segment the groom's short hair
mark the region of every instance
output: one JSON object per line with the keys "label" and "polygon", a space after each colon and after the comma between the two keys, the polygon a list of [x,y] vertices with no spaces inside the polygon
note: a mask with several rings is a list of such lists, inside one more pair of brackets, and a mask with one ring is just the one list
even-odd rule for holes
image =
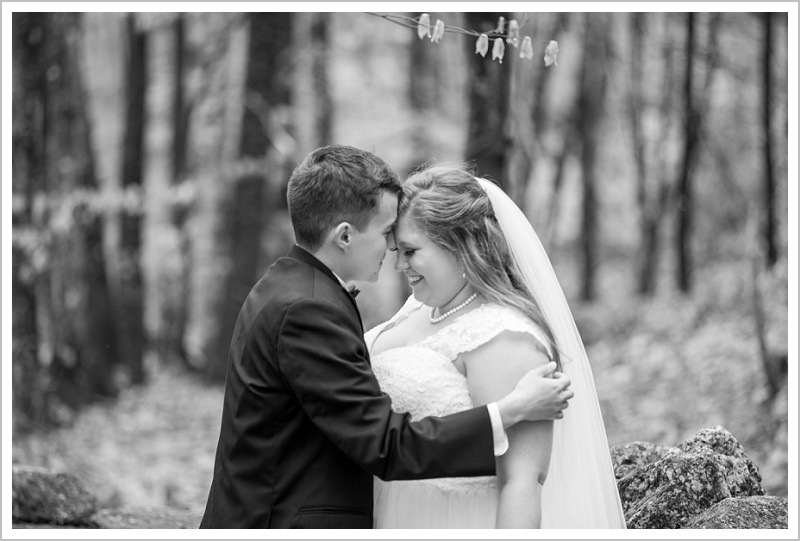
{"label": "groom's short hair", "polygon": [[288,208],[297,243],[310,250],[318,249],[331,228],[344,221],[348,221],[359,230],[365,228],[376,213],[381,194],[386,191],[401,195],[402,188],[398,177],[384,161],[372,153],[344,145],[329,145],[313,151],[293,171],[287,189]]}

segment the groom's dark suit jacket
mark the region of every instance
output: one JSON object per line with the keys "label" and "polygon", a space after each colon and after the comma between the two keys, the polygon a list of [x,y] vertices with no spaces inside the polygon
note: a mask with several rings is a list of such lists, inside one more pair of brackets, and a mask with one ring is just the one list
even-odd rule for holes
{"label": "groom's dark suit jacket", "polygon": [[408,415],[391,412],[389,397],[382,393],[372,371],[357,304],[328,268],[308,252],[297,246],[272,266],[251,291],[240,312],[230,347],[221,429],[210,492],[201,528],[372,528],[373,475],[386,480],[439,477],[494,475],[495,469],[491,423],[485,407],[439,419],[431,418],[411,423]]}

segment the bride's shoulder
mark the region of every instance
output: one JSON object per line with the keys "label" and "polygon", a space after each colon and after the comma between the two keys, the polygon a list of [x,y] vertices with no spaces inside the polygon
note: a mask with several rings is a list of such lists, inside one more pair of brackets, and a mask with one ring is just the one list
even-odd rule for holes
{"label": "bride's shoulder", "polygon": [[536,325],[527,316],[517,309],[493,302],[487,302],[480,307],[482,312],[477,315],[483,322],[488,323],[493,327],[501,327],[511,322],[521,325]]}
{"label": "bride's shoulder", "polygon": [[495,340],[500,336],[509,338],[509,333],[519,336],[526,335],[530,338],[534,338],[537,345],[549,354],[549,346],[545,334],[537,324],[521,311],[515,308],[490,302],[481,306],[481,313],[477,314],[478,318],[476,325],[480,327],[483,340],[487,342]]}

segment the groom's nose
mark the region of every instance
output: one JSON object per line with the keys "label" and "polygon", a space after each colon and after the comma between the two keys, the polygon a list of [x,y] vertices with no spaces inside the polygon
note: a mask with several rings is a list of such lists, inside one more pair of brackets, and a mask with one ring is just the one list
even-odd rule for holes
{"label": "groom's nose", "polygon": [[397,272],[401,272],[407,268],[408,268],[407,261],[406,263],[406,258],[402,255],[401,250],[397,249],[395,251],[396,260],[395,265],[395,269]]}

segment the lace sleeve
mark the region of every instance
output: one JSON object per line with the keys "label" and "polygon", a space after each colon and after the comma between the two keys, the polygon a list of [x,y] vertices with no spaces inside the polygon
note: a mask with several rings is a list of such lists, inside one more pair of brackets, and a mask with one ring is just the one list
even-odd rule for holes
{"label": "lace sleeve", "polygon": [[529,319],[517,311],[510,308],[492,304],[486,304],[467,314],[440,332],[426,340],[427,345],[437,350],[451,360],[455,360],[460,354],[471,351],[488,342],[504,331],[519,332],[531,335],[538,340],[548,357],[552,358],[552,352],[543,332]]}

